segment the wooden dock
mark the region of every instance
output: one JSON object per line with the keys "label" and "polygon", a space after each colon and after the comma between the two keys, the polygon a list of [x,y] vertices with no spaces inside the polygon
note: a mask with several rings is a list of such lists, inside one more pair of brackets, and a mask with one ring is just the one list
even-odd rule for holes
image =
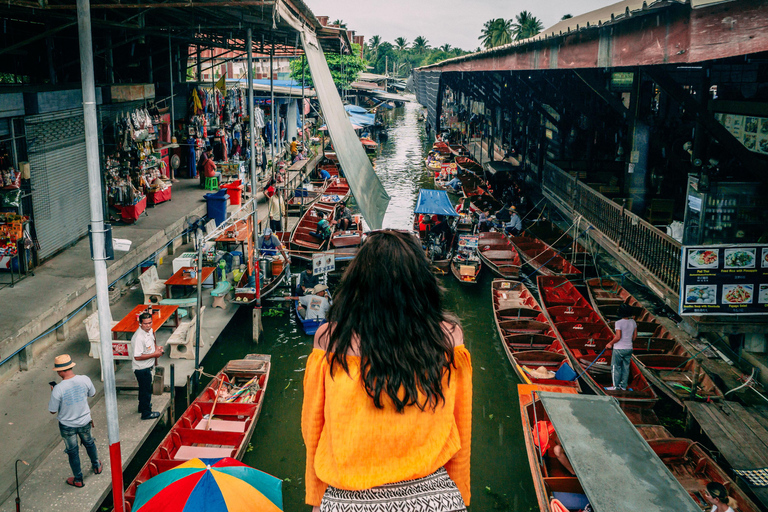
{"label": "wooden dock", "polygon": [[[768,407],[745,407],[735,402],[724,401],[720,403],[687,402],[688,411],[733,469],[742,470],[768,468]],[[743,479],[734,478],[742,487],[747,488],[756,496],[763,506],[768,507],[768,487],[748,487]]]}

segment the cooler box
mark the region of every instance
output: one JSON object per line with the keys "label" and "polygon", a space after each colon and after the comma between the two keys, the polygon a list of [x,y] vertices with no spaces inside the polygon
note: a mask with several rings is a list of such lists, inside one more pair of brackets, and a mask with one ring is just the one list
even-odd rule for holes
{"label": "cooler box", "polygon": [[231,205],[240,205],[243,187],[241,180],[237,180],[233,182],[226,184],[220,186],[220,189],[225,189],[228,193]]}
{"label": "cooler box", "polygon": [[172,263],[173,269],[173,273],[178,272],[183,267],[189,267],[193,266],[197,256],[197,252],[184,252],[174,259]]}

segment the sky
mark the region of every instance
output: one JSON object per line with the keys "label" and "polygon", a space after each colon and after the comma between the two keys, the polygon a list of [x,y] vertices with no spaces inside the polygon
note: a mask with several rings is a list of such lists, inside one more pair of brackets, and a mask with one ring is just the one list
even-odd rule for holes
{"label": "sky", "polygon": [[618,0],[539,0],[533,1],[509,0],[304,0],[316,16],[330,16],[330,22],[340,18],[347,24],[347,28],[365,37],[366,42],[374,35],[380,35],[383,41],[393,42],[396,37],[405,37],[409,43],[416,37],[420,35],[426,38],[432,48],[447,44],[469,51],[477,48],[480,44],[479,36],[485,22],[494,18],[512,18],[521,11],[527,10],[542,21],[545,28],[552,26],[565,14],[579,15],[614,3]]}

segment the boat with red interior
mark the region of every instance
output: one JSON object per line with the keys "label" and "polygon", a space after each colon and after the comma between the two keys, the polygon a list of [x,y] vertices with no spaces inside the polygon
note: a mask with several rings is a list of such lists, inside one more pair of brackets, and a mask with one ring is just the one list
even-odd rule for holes
{"label": "boat with red interior", "polygon": [[351,191],[346,179],[337,177],[329,181],[325,189],[318,199],[318,204],[334,205],[345,201],[349,198]]}
{"label": "boat with red interior", "polygon": [[575,375],[558,339],[535,298],[523,283],[509,280],[497,279],[492,282],[491,289],[495,323],[506,354],[514,370],[523,382],[541,384],[563,386],[580,390],[578,380],[573,379]]}
{"label": "boat with red interior", "polygon": [[326,220],[330,222],[334,220],[336,210],[335,206],[317,203],[305,212],[291,233],[290,240],[291,255],[292,257],[311,261],[313,253],[326,250],[329,244],[329,239],[322,239],[310,234],[317,231],[317,225],[320,219],[318,212],[323,212]]}
{"label": "boat with red interior", "polygon": [[537,283],[543,310],[551,323],[574,367],[594,392],[598,394],[607,394],[618,399],[622,405],[646,408],[652,407],[658,399],[656,394],[640,369],[634,357],[630,363],[630,372],[627,390],[611,390],[605,389],[613,386],[610,361],[613,352],[605,346],[614,338],[614,333],[599,314],[595,311],[573,284],[564,277],[552,276],[538,276]]}
{"label": "boat with red interior", "polygon": [[582,272],[567,260],[553,248],[538,238],[531,236],[515,236],[510,239],[517,249],[522,259],[526,263],[539,273],[543,275],[576,277],[581,278]]}
{"label": "boat with red interior", "polygon": [[[612,330],[619,317],[619,307],[623,304],[631,308],[638,330],[633,350],[641,370],[652,384],[681,406],[685,400],[693,399],[706,400],[723,399],[723,393],[701,367],[694,356],[633,296],[616,281],[609,279],[592,279],[587,281],[587,288],[590,299],[596,310]],[[696,381],[695,396],[691,392],[691,384]]]}
{"label": "boat with red interior", "polygon": [[264,403],[264,394],[267,388],[271,366],[271,355],[251,354],[242,359],[229,361],[225,366],[211,381],[177,421],[125,491],[125,511],[130,512],[139,485],[153,477],[194,458],[213,458],[232,457],[240,461],[246,452]]}
{"label": "boat with red interior", "polygon": [[475,284],[482,269],[482,263],[477,254],[478,241],[478,237],[474,235],[460,234],[458,240],[458,245],[450,266],[451,272],[458,281],[463,284]]}
{"label": "boat with red interior", "polygon": [[482,262],[494,273],[503,278],[517,278],[519,274],[521,265],[521,259],[516,249],[505,234],[500,232],[480,232],[478,235],[478,255]]}

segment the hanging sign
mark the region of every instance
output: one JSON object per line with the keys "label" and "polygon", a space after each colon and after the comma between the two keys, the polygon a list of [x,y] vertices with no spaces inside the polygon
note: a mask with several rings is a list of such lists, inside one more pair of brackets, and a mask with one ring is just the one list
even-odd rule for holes
{"label": "hanging sign", "polygon": [[679,314],[685,315],[768,314],[768,244],[730,244],[732,245],[682,246],[681,279]]}
{"label": "hanging sign", "polygon": [[328,251],[326,252],[313,254],[313,274],[317,275],[335,271],[335,255],[333,251]]}

